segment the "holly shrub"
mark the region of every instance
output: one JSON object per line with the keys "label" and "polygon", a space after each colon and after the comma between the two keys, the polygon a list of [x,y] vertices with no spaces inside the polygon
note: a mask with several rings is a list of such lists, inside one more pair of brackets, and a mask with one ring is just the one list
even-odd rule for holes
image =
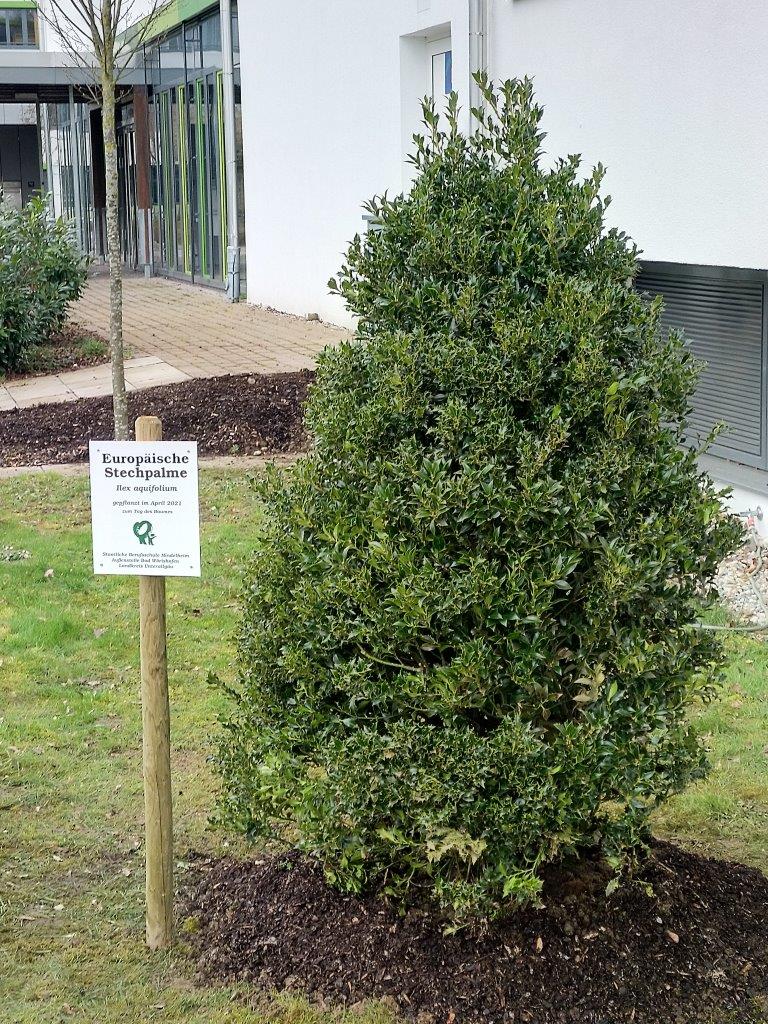
{"label": "holly shrub", "polygon": [[50,217],[46,200],[42,197],[34,197],[20,210],[3,201],[0,195],[0,371],[18,369],[23,365],[24,355],[32,346],[42,344],[65,323],[70,304],[81,295],[86,279],[87,259],[80,254],[72,238],[69,226],[61,219],[55,220]]}
{"label": "holly shrub", "polygon": [[692,703],[711,696],[723,662],[716,633],[695,628],[718,564],[736,545],[740,532],[686,441],[686,419],[698,369],[679,335],[660,333],[660,302],[643,299],[633,287],[638,251],[623,232],[606,228],[601,168],[582,176],[578,156],[547,164],[542,160],[541,114],[528,81],[509,81],[497,90],[480,78],[485,100],[480,129],[467,138],[459,130],[455,95],[445,121],[426,103],[426,136],[416,136],[415,181],[410,194],[369,202],[376,228],[353,242],[339,279],[331,284],[359,320],[355,339],[322,353],[307,415],[315,446],[287,477],[272,471],[261,485],[266,523],[249,571],[239,640],[240,672],[220,751],[223,820],[251,835],[280,836],[320,861],[332,883],[351,891],[377,888],[406,900],[431,898],[456,919],[493,915],[540,892],[542,866],[598,847],[618,870],[642,843],[650,810],[705,772],[706,756],[688,720]]}

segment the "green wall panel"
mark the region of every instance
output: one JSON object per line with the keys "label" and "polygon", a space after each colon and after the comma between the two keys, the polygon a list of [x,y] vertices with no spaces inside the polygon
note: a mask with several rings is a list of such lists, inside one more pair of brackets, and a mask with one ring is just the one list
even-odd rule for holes
{"label": "green wall panel", "polygon": [[148,38],[154,38],[165,33],[178,26],[184,21],[196,17],[209,9],[217,9],[219,5],[208,0],[172,0],[168,4],[160,9],[153,22]]}

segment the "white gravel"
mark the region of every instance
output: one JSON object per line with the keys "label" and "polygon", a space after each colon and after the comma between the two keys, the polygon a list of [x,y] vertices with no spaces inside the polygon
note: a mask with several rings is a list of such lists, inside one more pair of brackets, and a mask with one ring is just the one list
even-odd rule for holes
{"label": "white gravel", "polygon": [[723,603],[733,612],[736,619],[750,623],[768,623],[768,543],[764,549],[752,539],[722,563],[715,579],[715,585]]}

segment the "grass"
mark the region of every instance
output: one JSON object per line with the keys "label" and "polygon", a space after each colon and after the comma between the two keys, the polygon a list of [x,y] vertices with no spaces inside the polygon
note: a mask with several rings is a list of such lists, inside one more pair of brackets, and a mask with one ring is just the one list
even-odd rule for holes
{"label": "grass", "polygon": [[729,634],[726,643],[731,658],[720,699],[697,713],[698,726],[710,746],[713,769],[708,778],[674,799],[656,816],[656,831],[697,851],[753,865],[768,873],[768,700],[768,642],[747,634]]}
{"label": "grass", "polygon": [[[372,1006],[361,1014],[324,1015],[297,999],[278,999],[256,1005],[248,994],[225,988],[194,988],[183,948],[152,956],[143,947],[142,806],[136,580],[91,575],[87,484],[83,478],[28,476],[0,482],[0,902],[0,1020],[5,1024],[224,1024],[326,1024],[345,1020],[378,1024],[390,1019],[385,1010]],[[258,508],[243,476],[202,474],[204,580],[170,580],[168,609],[177,857],[192,849],[221,852],[230,840],[207,826],[215,784],[206,762],[222,697],[205,684],[209,669],[230,677],[240,575],[258,528]],[[657,831],[698,850],[768,868],[768,706],[765,701],[768,645],[753,637],[730,636],[733,660],[721,701],[700,712],[700,725],[711,740],[714,768],[710,778],[674,800],[657,818]]]}
{"label": "grass", "polygon": [[[283,1024],[318,1024],[332,1020],[296,1000],[280,1000],[255,1010],[230,989],[194,989],[182,950],[151,956],[143,948],[142,803],[136,579],[92,576],[86,480],[32,475],[0,482],[0,546],[31,557],[0,561],[0,845],[0,1020],[5,1024],[106,1024],[260,1022],[268,1019]],[[228,840],[207,827],[214,785],[206,762],[221,697],[205,684],[209,670],[230,674],[240,574],[258,524],[258,512],[245,479],[205,473],[202,480],[204,579],[168,581],[168,613],[177,855],[194,848],[221,852]],[[384,1013],[373,1007],[355,1021],[382,1024]]]}

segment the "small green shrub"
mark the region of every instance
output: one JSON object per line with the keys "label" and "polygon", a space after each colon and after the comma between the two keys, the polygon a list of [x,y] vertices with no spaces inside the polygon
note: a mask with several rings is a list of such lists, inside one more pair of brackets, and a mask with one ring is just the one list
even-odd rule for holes
{"label": "small green shrub", "polygon": [[108,345],[101,339],[93,336],[84,336],[79,343],[79,350],[82,356],[89,359],[98,358],[106,358],[109,353]]}
{"label": "small green shrub", "polygon": [[44,197],[34,197],[19,211],[0,200],[0,370],[12,370],[22,367],[25,352],[33,346],[43,345],[53,332],[60,328],[65,321],[69,305],[81,295],[86,278],[87,261],[78,251],[63,220],[51,220]]}
{"label": "small green shrub", "polygon": [[17,361],[16,368],[20,373],[48,373],[71,369],[79,365],[82,361],[107,360],[109,356],[108,344],[100,339],[90,335],[77,336],[77,327],[69,323],[53,337],[50,342],[40,345],[33,344],[24,350]]}
{"label": "small green shrub", "polygon": [[225,783],[221,817],[247,834],[282,835],[321,861],[334,884],[356,891],[372,885],[409,900],[427,894],[458,918],[499,913],[512,902],[537,897],[543,864],[599,846],[618,868],[642,841],[649,811],[705,771],[705,755],[687,719],[693,700],[711,697],[723,655],[714,633],[693,629],[717,564],[737,543],[740,528],[722,512],[718,493],[683,443],[697,369],[679,336],[659,333],[660,303],[643,300],[633,288],[637,250],[622,232],[605,228],[600,168],[582,178],[577,156],[543,165],[540,114],[528,82],[508,82],[496,93],[482,80],[487,106],[482,129],[468,139],[459,134],[454,96],[445,133],[432,106],[426,106],[427,137],[416,139],[416,181],[409,195],[369,203],[380,230],[353,241],[339,281],[331,283],[358,317],[357,339],[323,354],[307,413],[315,448],[288,477],[270,474],[261,487],[268,515],[248,577],[240,639],[240,678],[218,760]]}

